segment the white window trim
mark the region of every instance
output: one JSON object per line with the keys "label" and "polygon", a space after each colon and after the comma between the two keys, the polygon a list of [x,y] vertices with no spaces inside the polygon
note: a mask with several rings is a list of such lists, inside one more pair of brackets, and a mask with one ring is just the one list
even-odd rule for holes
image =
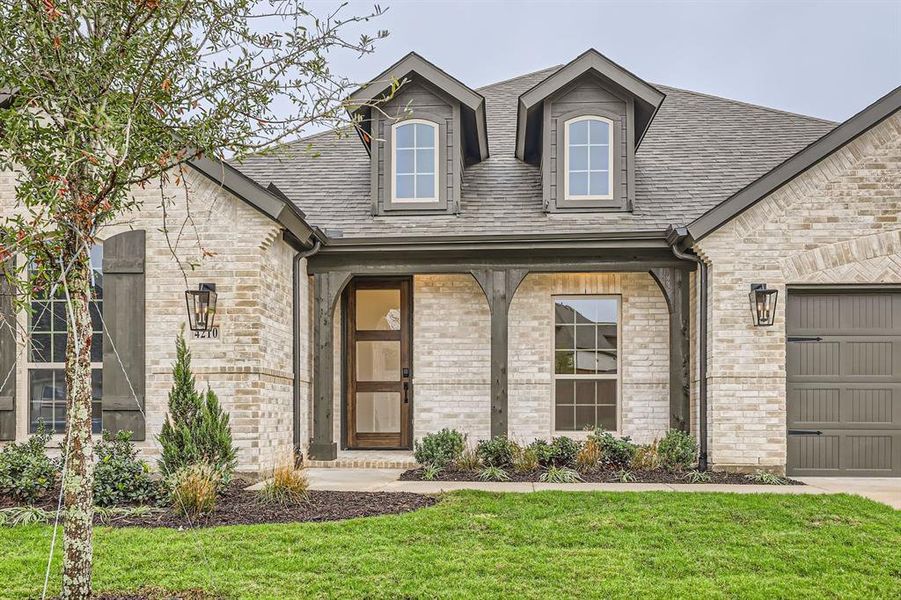
{"label": "white window trim", "polygon": [[[564,436],[576,439],[585,439],[592,432],[586,431],[556,430],[556,382],[559,377],[563,379],[605,379],[616,380],[616,430],[608,433],[619,436],[622,430],[622,357],[623,303],[621,294],[556,294],[551,296],[550,310],[551,318],[550,345],[550,360],[551,381],[550,392],[551,436]],[[556,353],[554,329],[556,325],[556,313],[555,308],[557,300],[577,300],[580,299],[613,299],[617,301],[617,374],[582,374],[560,375],[555,372],[555,361]]]}
{"label": "white window trim", "polygon": [[[614,168],[613,152],[614,140],[614,125],[612,120],[604,117],[590,115],[585,116],[580,116],[569,119],[564,122],[564,200],[612,200],[614,197],[614,180],[613,176]],[[609,193],[606,195],[571,195],[569,190],[570,172],[569,168],[570,156],[569,132],[571,124],[582,121],[600,121],[608,124],[608,141],[607,145],[608,149],[608,187]]]}
{"label": "white window trim", "polygon": [[[437,123],[428,120],[420,119],[407,119],[394,124],[391,128],[391,204],[414,203],[437,203],[440,201],[439,194],[439,181],[440,177],[439,164],[439,137],[440,129]],[[398,127],[411,124],[421,124],[430,126],[434,132],[434,136],[435,144],[433,148],[434,162],[434,187],[432,197],[397,198],[397,155],[396,132]]]}
{"label": "white window trim", "polygon": [[[26,391],[24,395],[26,436],[35,435],[31,432],[32,422],[31,373],[35,370],[60,370],[65,371],[66,366],[65,362],[36,362],[32,360],[32,326],[33,318],[37,315],[32,315],[29,310],[24,310],[24,323],[27,331],[25,343],[23,364],[24,368],[24,386]],[[103,369],[103,362],[91,361],[89,368],[91,372]],[[57,433],[51,430],[51,442],[64,438],[64,433]],[[55,318],[52,313],[53,300],[47,302],[51,309],[51,319]],[[99,439],[102,434],[92,434],[92,438]],[[27,261],[23,256],[20,264],[27,265]],[[96,243],[102,245],[104,241],[97,238]]]}

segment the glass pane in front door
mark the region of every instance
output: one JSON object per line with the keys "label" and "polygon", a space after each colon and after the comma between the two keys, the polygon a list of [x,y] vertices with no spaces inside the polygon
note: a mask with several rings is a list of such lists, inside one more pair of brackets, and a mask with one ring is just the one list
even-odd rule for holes
{"label": "glass pane in front door", "polygon": [[397,392],[356,392],[356,432],[361,433],[393,433],[400,432],[401,423],[400,396]]}
{"label": "glass pane in front door", "polygon": [[357,382],[376,381],[399,381],[401,374],[401,341],[356,341],[356,374]]}

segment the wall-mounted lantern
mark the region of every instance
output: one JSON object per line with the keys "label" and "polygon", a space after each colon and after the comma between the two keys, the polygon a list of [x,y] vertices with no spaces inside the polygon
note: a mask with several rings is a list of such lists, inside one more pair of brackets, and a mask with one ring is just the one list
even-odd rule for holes
{"label": "wall-mounted lantern", "polygon": [[774,325],[778,293],[777,289],[768,289],[766,283],[761,284],[751,284],[749,296],[752,318],[755,326],[770,326]]}
{"label": "wall-mounted lantern", "polygon": [[197,290],[186,290],[185,294],[190,330],[196,332],[204,332],[213,330],[215,326],[215,321],[217,298],[216,288],[215,284],[207,283],[201,283]]}

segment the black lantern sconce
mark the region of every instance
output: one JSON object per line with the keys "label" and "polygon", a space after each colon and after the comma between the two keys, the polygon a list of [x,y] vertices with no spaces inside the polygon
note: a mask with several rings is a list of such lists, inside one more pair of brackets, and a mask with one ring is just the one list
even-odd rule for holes
{"label": "black lantern sconce", "polygon": [[216,288],[215,284],[207,283],[201,283],[197,290],[186,290],[185,294],[190,330],[196,332],[205,332],[212,331],[215,326],[215,321],[217,298]]}
{"label": "black lantern sconce", "polygon": [[777,289],[768,289],[766,283],[762,284],[751,284],[750,289],[749,298],[752,317],[755,326],[770,326],[774,325],[778,293]]}

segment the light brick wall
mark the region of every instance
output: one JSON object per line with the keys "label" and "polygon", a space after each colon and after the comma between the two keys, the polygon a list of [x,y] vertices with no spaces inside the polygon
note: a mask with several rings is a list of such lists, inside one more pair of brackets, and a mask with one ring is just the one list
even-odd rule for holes
{"label": "light brick wall", "polygon": [[[192,171],[186,179],[191,220],[187,221],[185,187],[167,183],[163,191],[169,202],[167,224],[173,249],[184,266],[190,288],[202,282],[217,284],[219,339],[187,339],[193,354],[193,366],[199,387],[211,386],[230,415],[240,471],[267,471],[274,462],[290,454],[293,445],[292,274],[293,250],[282,240],[280,226],[206,178]],[[155,439],[165,418],[177,332],[186,319],[184,295],[185,280],[162,231],[164,221],[159,186],[134,191],[143,208],[124,216],[120,225],[104,227],[98,237],[103,240],[130,228],[146,230],[146,441],[139,444],[147,457],[154,459],[159,451]],[[22,351],[17,372],[17,438],[21,439],[28,434],[28,398],[27,369]],[[15,204],[12,176],[4,174],[2,190],[3,214],[9,214]],[[301,374],[303,394],[308,394],[310,374],[306,366]],[[308,295],[305,277],[300,288],[302,300]],[[303,333],[301,353],[309,355],[305,345],[309,336]],[[200,266],[192,270],[187,265],[193,262]]]}
{"label": "light brick wall", "polygon": [[662,292],[648,273],[602,273],[568,274],[529,274],[517,290],[510,308],[510,374],[509,378],[510,436],[525,441],[552,436],[553,376],[553,295],[621,295],[621,378],[620,433],[643,443],[663,435],[669,426],[669,314]]}
{"label": "light brick wall", "polygon": [[471,442],[490,437],[490,314],[486,298],[474,278],[467,274],[415,276],[413,289],[414,311],[413,347],[414,367],[414,436],[418,438],[446,427],[455,428],[467,434]]}
{"label": "light brick wall", "polygon": [[[764,199],[697,244],[695,249],[710,265],[711,286],[708,360],[709,378],[710,459],[717,468],[749,469],[756,468],[783,469],[786,461],[785,366],[785,288],[794,284],[901,284],[901,115],[896,114],[856,139]],[[750,283],[764,283],[779,290],[778,314],[774,327],[752,327],[748,296]]]}

